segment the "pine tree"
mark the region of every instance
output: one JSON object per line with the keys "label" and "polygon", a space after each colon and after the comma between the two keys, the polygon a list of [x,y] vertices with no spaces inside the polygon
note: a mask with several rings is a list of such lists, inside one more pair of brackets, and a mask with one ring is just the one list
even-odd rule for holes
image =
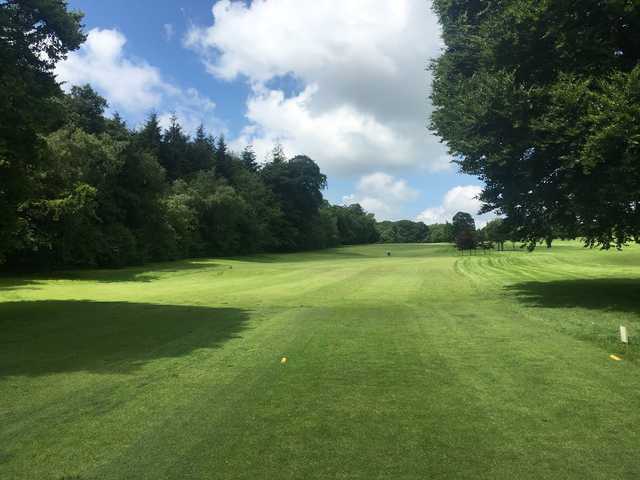
{"label": "pine tree", "polygon": [[160,163],[165,169],[169,179],[175,179],[180,177],[187,168],[185,164],[188,138],[184,133],[175,114],[171,116],[169,128],[165,131],[162,140],[162,147],[160,151]]}
{"label": "pine tree", "polygon": [[162,133],[157,114],[152,111],[143,127],[138,134],[138,139],[140,147],[158,156],[162,145]]}
{"label": "pine tree", "polygon": [[231,181],[233,174],[233,167],[231,158],[228,151],[228,147],[225,141],[224,135],[221,134],[216,143],[215,152],[215,165],[217,177],[226,179],[227,181]]}
{"label": "pine tree", "polygon": [[259,169],[259,165],[257,162],[256,156],[252,145],[247,145],[243,151],[241,157],[244,167],[248,170],[252,172],[257,172]]}

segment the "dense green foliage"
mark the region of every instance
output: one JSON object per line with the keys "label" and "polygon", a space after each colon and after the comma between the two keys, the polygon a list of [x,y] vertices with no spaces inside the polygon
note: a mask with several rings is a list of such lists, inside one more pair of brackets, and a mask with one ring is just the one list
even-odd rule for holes
{"label": "dense green foliage", "polygon": [[[449,245],[395,245],[391,258],[385,255],[388,245],[369,245],[311,252],[175,262],[114,270],[88,270],[0,279],[0,476],[3,480],[242,479],[451,479],[534,480],[635,479],[640,466],[638,431],[640,420],[640,346],[632,342],[627,353],[615,336],[620,323],[640,332],[640,247],[607,252],[585,250],[577,243],[556,242],[552,250],[501,252],[462,257]],[[618,363],[608,358],[613,352],[624,359]]]}
{"label": "dense green foliage", "polygon": [[584,237],[589,245],[620,246],[630,239],[639,239],[640,230],[640,2],[633,0],[600,1],[510,0],[498,2],[486,0],[434,0],[434,6],[443,28],[446,51],[434,64],[434,86],[432,96],[436,109],[432,117],[434,129],[447,143],[463,172],[479,176],[486,184],[481,197],[485,211],[495,210],[505,215],[511,231],[532,248],[540,239],[550,241],[553,236]]}
{"label": "dense green foliage", "polygon": [[379,240],[380,235],[376,227],[376,222],[373,214],[366,213],[359,204],[355,204],[347,206],[331,206],[329,211],[336,220],[337,233],[341,244],[350,245],[369,243],[373,243]]}
{"label": "dense green foliage", "polygon": [[379,241],[383,243],[421,243],[429,241],[429,227],[422,222],[415,222],[407,220],[401,220],[399,221],[385,221],[377,223],[377,229],[379,233]]}
{"label": "dense green foliage", "polygon": [[129,129],[118,115],[106,117],[107,102],[88,85],[72,87],[67,95],[61,91],[52,74],[53,66],[70,50],[77,48],[84,38],[80,28],[81,14],[70,13],[64,1],[41,0],[26,2],[0,2],[0,82],[0,223],[0,261],[15,267],[116,266],[191,256],[241,254],[268,250],[289,251],[377,241],[374,218],[357,205],[333,208],[321,196],[327,181],[316,163],[305,155],[287,159],[280,148],[275,148],[272,160],[261,166],[249,146],[239,156],[230,151],[222,135],[215,139],[201,126],[191,139],[174,116],[164,131],[154,113],[139,131]]}
{"label": "dense green foliage", "polygon": [[222,137],[215,140],[200,127],[193,139],[188,136],[174,117],[164,132],[153,113],[140,131],[130,131],[118,117],[104,118],[105,101],[88,86],[72,88],[70,94],[58,98],[66,113],[65,123],[45,137],[40,153],[43,160],[38,168],[31,195],[18,206],[21,225],[19,245],[4,251],[10,264],[36,266],[116,266],[151,261],[210,255],[227,255],[267,251],[286,251],[328,247],[348,243],[370,243],[376,240],[373,218],[358,206],[331,207],[321,196],[327,180],[313,160],[302,155],[287,160],[277,150],[273,160],[260,167],[248,157],[248,149],[239,158],[229,150]]}
{"label": "dense green foliage", "polygon": [[59,0],[6,0],[0,3],[0,263],[9,248],[19,243],[19,238],[15,234],[17,229],[26,228],[19,213],[19,205],[32,194],[34,174],[42,162],[40,133],[49,132],[58,117],[55,98],[60,91],[53,74],[55,63],[69,51],[78,48],[85,38],[80,28],[81,14],[68,12],[66,2]]}
{"label": "dense green foliage", "polygon": [[445,223],[437,223],[428,225],[429,233],[428,243],[448,243],[453,242],[453,232],[451,223],[447,222]]}
{"label": "dense green foliage", "polygon": [[420,221],[416,222],[404,220],[398,221],[383,221],[376,224],[380,243],[454,243],[455,237],[452,224],[448,222],[444,223],[436,223],[427,225]]}

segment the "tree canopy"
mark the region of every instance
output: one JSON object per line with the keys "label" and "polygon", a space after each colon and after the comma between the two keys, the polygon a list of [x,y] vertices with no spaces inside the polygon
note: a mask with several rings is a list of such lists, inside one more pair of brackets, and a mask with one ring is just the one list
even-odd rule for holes
{"label": "tree canopy", "polygon": [[428,243],[449,243],[453,241],[453,234],[452,227],[451,223],[448,222],[444,223],[440,223],[432,224],[428,225],[429,232]]}
{"label": "tree canopy", "polygon": [[459,211],[452,217],[452,233],[456,246],[461,250],[475,249],[476,244],[476,228],[474,218],[468,213]]}
{"label": "tree canopy", "polygon": [[33,174],[40,161],[39,148],[41,140],[39,135],[50,130],[57,120],[59,110],[54,99],[61,92],[53,73],[54,65],[69,52],[78,48],[85,38],[80,25],[82,17],[80,13],[68,11],[66,2],[59,0],[34,0],[28,1],[6,0],[0,4],[0,131],[0,261],[9,245],[17,245],[21,241],[16,231],[22,227],[18,207],[30,194],[33,188]]}
{"label": "tree canopy", "polygon": [[633,0],[567,2],[548,0],[508,0],[497,2],[486,0],[434,0],[434,7],[442,25],[446,50],[434,64],[432,127],[445,141],[463,172],[479,176],[486,185],[480,197],[485,212],[494,210],[504,215],[511,231],[532,248],[537,242],[558,235],[584,237],[589,245],[621,246],[630,239],[638,240],[640,233],[640,67],[640,3]]}

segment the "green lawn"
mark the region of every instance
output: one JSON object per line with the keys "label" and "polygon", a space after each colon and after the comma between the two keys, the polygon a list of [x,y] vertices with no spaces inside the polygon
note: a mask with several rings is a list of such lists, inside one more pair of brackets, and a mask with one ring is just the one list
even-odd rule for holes
{"label": "green lawn", "polygon": [[[617,326],[625,323],[640,341],[640,247],[608,252],[583,250],[577,243],[558,243],[552,250],[519,251],[460,257],[448,246],[428,245],[350,247],[317,253],[187,261],[114,271],[83,271],[37,277],[0,278],[0,479],[328,479],[455,479],[640,479],[640,348],[632,345],[627,353],[617,342]],[[623,361],[610,360],[611,353],[621,354]]]}

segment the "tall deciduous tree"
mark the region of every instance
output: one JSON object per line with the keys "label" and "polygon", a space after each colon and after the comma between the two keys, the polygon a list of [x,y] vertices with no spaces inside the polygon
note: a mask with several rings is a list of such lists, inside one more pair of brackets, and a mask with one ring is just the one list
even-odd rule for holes
{"label": "tall deciduous tree", "polygon": [[489,241],[494,243],[498,245],[498,250],[504,250],[504,244],[509,238],[509,234],[506,223],[501,219],[495,219],[490,221],[484,226],[483,230],[485,238]]}
{"label": "tall deciduous tree", "polygon": [[640,53],[640,3],[634,0],[586,0],[578,2],[539,0],[434,0],[434,7],[442,24],[446,51],[433,65],[434,85],[432,97],[436,109],[432,116],[433,128],[444,139],[463,172],[479,176],[486,184],[480,198],[484,203],[483,210],[502,213],[516,236],[526,241],[532,249],[538,241],[558,235],[585,237],[589,245],[618,246],[640,235]]}
{"label": "tall deciduous tree", "polygon": [[295,157],[290,160],[286,160],[274,154],[273,161],[265,165],[261,172],[261,176],[280,203],[286,222],[285,232],[281,232],[280,236],[284,239],[283,247],[287,249],[310,248],[314,243],[312,236],[312,230],[313,222],[317,219],[323,200],[322,191],[326,186],[326,176],[322,174],[317,164],[307,156],[301,155]]}
{"label": "tall deciduous tree", "polygon": [[26,200],[32,187],[32,174],[40,158],[41,143],[38,135],[49,132],[56,117],[56,109],[51,98],[61,93],[53,73],[54,64],[70,51],[78,48],[85,38],[81,28],[82,14],[68,11],[67,2],[60,0],[6,0],[0,3],[0,216],[0,262],[16,241],[15,235],[20,219],[17,205]]}
{"label": "tall deciduous tree", "polygon": [[433,224],[428,225],[429,231],[429,235],[428,242],[433,243],[448,243],[453,241],[452,225],[448,222],[445,223],[441,223]]}
{"label": "tall deciduous tree", "polygon": [[80,87],[76,86],[72,87],[69,95],[65,96],[66,105],[69,110],[67,114],[67,122],[72,124],[88,133],[95,134],[104,132],[106,128],[106,120],[104,117],[104,112],[108,105],[106,100],[97,93],[89,84]]}
{"label": "tall deciduous tree", "polygon": [[475,240],[476,228],[474,219],[468,212],[458,212],[453,216],[452,223],[452,230],[455,243],[458,248],[462,250],[473,249],[476,243]]}

